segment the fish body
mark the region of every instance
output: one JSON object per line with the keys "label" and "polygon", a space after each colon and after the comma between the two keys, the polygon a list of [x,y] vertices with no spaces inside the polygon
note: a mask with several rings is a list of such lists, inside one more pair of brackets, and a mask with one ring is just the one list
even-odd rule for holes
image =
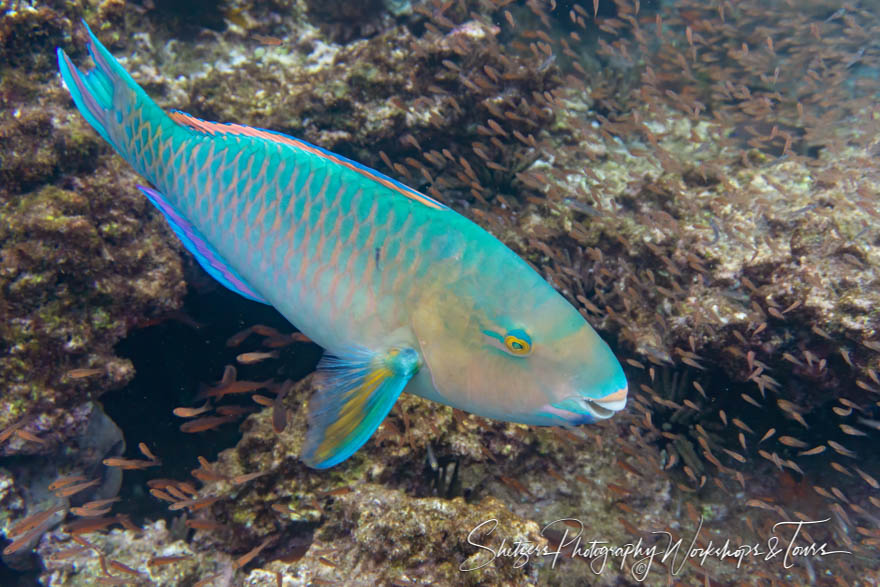
{"label": "fish body", "polygon": [[83,74],[59,48],[59,69],[83,117],[153,186],[140,189],[161,210],[176,234],[212,276],[241,295],[273,306],[307,336],[327,351],[317,392],[310,404],[310,429],[303,458],[314,467],[327,467],[346,459],[369,438],[403,390],[487,417],[536,425],[575,425],[608,417],[625,405],[627,384],[618,360],[580,314],[524,261],[488,232],[443,204],[376,171],[288,135],[241,125],[203,121],[182,112],[164,113],[90,32],[89,49],[97,68]]}

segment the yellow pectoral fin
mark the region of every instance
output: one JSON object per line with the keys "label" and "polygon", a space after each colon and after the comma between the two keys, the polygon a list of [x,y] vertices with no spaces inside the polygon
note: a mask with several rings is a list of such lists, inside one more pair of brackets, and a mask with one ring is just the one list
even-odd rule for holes
{"label": "yellow pectoral fin", "polygon": [[409,348],[395,348],[383,353],[376,353],[364,350],[355,352],[346,356],[326,358],[319,367],[321,378],[318,390],[310,402],[309,417],[309,428],[304,449],[303,460],[312,468],[329,468],[345,460],[360,448],[372,435],[386,416],[407,383],[418,370],[420,363],[419,353]]}

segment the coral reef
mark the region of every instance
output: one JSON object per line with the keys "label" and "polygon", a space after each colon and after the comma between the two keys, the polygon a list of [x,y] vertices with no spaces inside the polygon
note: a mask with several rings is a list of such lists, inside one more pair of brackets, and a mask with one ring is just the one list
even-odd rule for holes
{"label": "coral reef", "polygon": [[[184,288],[180,261],[162,225],[136,193],[136,176],[108,152],[84,121],[70,110],[68,97],[53,75],[52,43],[61,44],[74,26],[64,13],[43,7],[7,12],[3,17],[4,50],[11,55],[34,55],[34,60],[6,59],[0,97],[3,105],[0,126],[4,147],[0,175],[0,288],[3,297],[0,306],[0,383],[4,390],[0,429],[27,419],[22,431],[39,436],[43,441],[26,440],[18,433],[0,446],[0,454],[51,453],[74,434],[68,414],[79,405],[127,382],[134,374],[129,363],[115,356],[112,348],[140,319],[179,307]],[[35,44],[25,51],[19,44],[32,37]]]}
{"label": "coral reef", "polygon": [[[102,460],[120,456],[126,447],[122,432],[97,404],[89,402],[70,410],[66,420],[73,423],[69,428],[70,436],[64,439],[64,450],[43,455],[27,457],[9,461],[4,472],[9,481],[4,490],[4,515],[0,522],[8,535],[16,524],[12,518],[26,518],[52,508],[61,510],[46,521],[47,529],[58,525],[69,511],[89,501],[111,499],[119,492],[123,477],[121,470],[104,466]],[[12,552],[3,552],[3,562],[10,567],[26,569],[31,567],[30,547],[35,545],[41,536],[36,534]],[[60,476],[91,480],[78,493],[69,496],[54,490],[54,483]],[[76,428],[75,436],[70,430]]]}
{"label": "coral reef", "polygon": [[54,585],[88,586],[99,584],[103,578],[114,577],[122,584],[143,584],[148,581],[162,585],[177,585],[194,584],[201,576],[230,575],[232,571],[231,558],[218,555],[207,557],[198,556],[181,536],[180,530],[167,528],[164,519],[136,529],[114,529],[106,533],[92,535],[86,540],[75,535],[69,535],[60,530],[46,535],[38,548],[38,553],[45,562],[43,584]]}
{"label": "coral reef", "polygon": [[[265,408],[243,420],[241,439],[212,462],[201,458],[191,477],[169,479],[157,468],[140,492],[170,503],[168,515],[137,528],[122,513],[85,528],[69,509],[113,494],[74,494],[61,527],[34,534],[44,584],[94,584],[95,580],[189,584],[206,579],[232,584],[631,583],[646,571],[648,584],[761,581],[875,583],[878,534],[880,363],[877,203],[878,55],[871,43],[880,26],[871,11],[857,5],[678,1],[645,7],[636,2],[503,2],[303,2],[227,3],[220,10],[146,2],[131,10],[119,2],[25,5],[0,16],[0,138],[0,292],[1,455],[21,455],[0,463],[0,503],[7,535],[26,516],[46,510],[46,463],[63,463],[57,474],[108,475],[121,469],[78,458],[92,399],[131,380],[133,368],[112,349],[138,323],[179,306],[183,293],[181,261],[169,232],[135,190],[136,176],[86,127],[55,78],[53,46],[60,45],[82,60],[84,15],[158,103],[208,119],[237,121],[293,134],[368,164],[437,197],[483,225],[536,267],[610,340],[627,367],[632,398],[627,413],[576,433],[489,421],[412,397],[403,397],[371,441],[343,465],[326,471],[309,470],[300,461],[311,378],[284,387],[278,360],[239,369],[240,380],[277,380],[253,396]],[[662,531],[704,545],[766,543],[779,521],[830,520],[810,528],[799,544],[826,543],[856,556],[800,557],[793,569],[749,555],[738,565],[717,560],[644,566],[612,554],[602,568],[566,542],[580,527],[586,540],[665,546]],[[560,556],[502,557],[470,574],[459,566],[482,563],[489,554],[466,540],[471,529],[493,517],[499,526],[476,541],[485,545],[522,540]],[[216,404],[194,430],[230,423],[253,407],[247,401]],[[254,352],[294,340],[264,328]],[[101,446],[100,458],[121,456],[122,448]]]}

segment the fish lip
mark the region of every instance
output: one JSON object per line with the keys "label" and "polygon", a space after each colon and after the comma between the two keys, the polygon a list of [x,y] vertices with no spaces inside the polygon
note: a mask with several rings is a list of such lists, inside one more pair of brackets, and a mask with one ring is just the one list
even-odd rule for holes
{"label": "fish lip", "polygon": [[607,419],[625,407],[627,399],[627,387],[623,387],[618,390],[602,398],[595,399],[589,398],[584,398],[584,403],[593,416],[599,419]]}
{"label": "fish lip", "polygon": [[616,411],[603,406],[597,401],[585,398],[583,403],[592,416],[597,419],[607,419],[614,415]]}
{"label": "fish lip", "polygon": [[627,396],[627,386],[625,385],[615,391],[600,398],[591,398],[578,393],[558,402],[548,404],[542,407],[541,412],[547,415],[564,420],[570,424],[577,425],[608,419],[625,407]]}

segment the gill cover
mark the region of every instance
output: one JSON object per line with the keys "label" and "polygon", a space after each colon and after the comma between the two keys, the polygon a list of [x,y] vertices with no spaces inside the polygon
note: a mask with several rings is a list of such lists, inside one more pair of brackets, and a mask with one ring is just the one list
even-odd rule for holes
{"label": "gill cover", "polygon": [[497,331],[502,328],[484,313],[477,301],[479,286],[474,278],[468,277],[455,282],[454,287],[436,288],[418,302],[412,313],[412,326],[434,389],[439,397],[427,396],[439,401],[486,417],[525,422],[536,407],[547,401],[540,390],[526,382],[536,374],[530,372],[529,356],[517,356],[493,347],[483,330]]}

